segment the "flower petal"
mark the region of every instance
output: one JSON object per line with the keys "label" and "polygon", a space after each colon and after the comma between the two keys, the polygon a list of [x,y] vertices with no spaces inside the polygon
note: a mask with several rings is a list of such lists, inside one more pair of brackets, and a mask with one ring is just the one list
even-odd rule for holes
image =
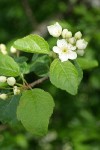
{"label": "flower petal", "polygon": [[61,51],[59,47],[55,46],[54,45],[53,50],[55,53],[60,53],[60,51]]}
{"label": "flower petal", "polygon": [[76,46],[71,45],[73,44],[68,44],[67,46],[69,50],[76,50]]}
{"label": "flower petal", "polygon": [[69,51],[67,54],[69,59],[72,59],[73,60],[77,58],[77,53],[72,51]]}
{"label": "flower petal", "polygon": [[76,45],[77,48],[82,50],[86,48],[88,43],[88,42],[83,39],[79,39],[81,40],[77,40]]}
{"label": "flower petal", "polygon": [[67,47],[67,41],[64,39],[60,39],[62,40],[57,40],[57,45],[60,49],[61,48]]}
{"label": "flower petal", "polygon": [[68,55],[63,53],[61,53],[60,55],[59,53],[59,58],[61,61],[62,62],[69,60],[68,59]]}
{"label": "flower petal", "polygon": [[54,37],[59,37],[60,36],[62,32],[62,28],[58,22],[57,21],[54,25],[48,26],[47,27],[49,34],[53,36]]}

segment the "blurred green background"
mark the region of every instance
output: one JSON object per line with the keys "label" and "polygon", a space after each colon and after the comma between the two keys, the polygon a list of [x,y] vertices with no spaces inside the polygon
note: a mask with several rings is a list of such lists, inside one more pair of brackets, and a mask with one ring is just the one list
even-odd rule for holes
{"label": "blurred green background", "polygon": [[[42,138],[37,138],[25,131],[23,127],[19,126],[12,126],[0,124],[0,150],[100,150],[100,68],[98,67],[92,70],[84,71],[84,77],[80,85],[78,94],[76,96],[72,96],[65,92],[58,89],[51,85],[49,81],[42,83],[41,87],[50,92],[54,98],[55,102],[55,109],[50,122],[48,134]],[[51,49],[55,43],[55,39],[50,37],[47,31],[46,26],[52,24],[52,22],[58,21],[63,27],[67,28],[75,33],[76,31],[80,30],[89,43],[86,52],[85,57],[89,59],[97,59],[100,63],[100,0],[41,0],[0,0],[0,43],[8,44],[12,41],[20,37],[22,37],[31,33],[35,33],[39,34],[49,41]]]}

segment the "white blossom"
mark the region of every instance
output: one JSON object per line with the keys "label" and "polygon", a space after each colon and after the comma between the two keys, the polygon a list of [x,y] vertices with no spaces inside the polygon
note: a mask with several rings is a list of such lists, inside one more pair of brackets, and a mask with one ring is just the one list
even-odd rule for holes
{"label": "white blossom", "polygon": [[5,93],[1,94],[0,93],[0,98],[4,100],[7,99],[8,95],[7,97],[7,94],[3,94]]}
{"label": "white blossom", "polygon": [[16,83],[16,79],[14,77],[11,77],[7,78],[7,81],[8,85],[12,86]]}
{"label": "white blossom", "polygon": [[64,39],[67,38],[68,29],[63,29],[62,34],[62,36]]}
{"label": "white blossom", "polygon": [[88,42],[83,39],[79,39],[81,40],[77,40],[76,43],[76,47],[80,50],[84,50],[87,46],[88,43],[86,43]]}
{"label": "white blossom", "polygon": [[20,94],[20,89],[16,86],[14,86],[13,89],[14,95],[16,95]]}
{"label": "white blossom", "polygon": [[52,35],[54,37],[59,37],[60,36],[62,32],[62,28],[58,22],[55,23],[55,24],[47,27],[48,30],[50,35]]}
{"label": "white blossom", "polygon": [[63,61],[67,61],[68,59],[72,59],[72,60],[77,58],[77,53],[73,51],[77,48],[71,44],[67,43],[68,42],[64,39],[60,39],[62,40],[57,40],[57,46],[55,46],[54,45],[53,50],[56,54],[57,52],[59,56],[59,58],[63,63]]}
{"label": "white blossom", "polygon": [[83,34],[79,31],[75,33],[74,37],[77,39],[81,39],[82,35]]}
{"label": "white blossom", "polygon": [[17,49],[12,46],[11,45],[10,52],[12,53],[16,53],[17,51]]}
{"label": "white blossom", "polygon": [[4,83],[5,81],[6,83],[7,78],[4,76],[0,76],[0,82]]}

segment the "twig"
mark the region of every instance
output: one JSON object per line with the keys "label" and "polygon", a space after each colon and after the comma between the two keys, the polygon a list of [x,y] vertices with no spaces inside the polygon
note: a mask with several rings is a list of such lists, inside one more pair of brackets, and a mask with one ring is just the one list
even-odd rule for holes
{"label": "twig", "polygon": [[41,78],[29,84],[29,86],[28,86],[24,89],[29,89],[30,86],[31,88],[38,84],[42,84],[41,83],[49,78],[48,76]]}

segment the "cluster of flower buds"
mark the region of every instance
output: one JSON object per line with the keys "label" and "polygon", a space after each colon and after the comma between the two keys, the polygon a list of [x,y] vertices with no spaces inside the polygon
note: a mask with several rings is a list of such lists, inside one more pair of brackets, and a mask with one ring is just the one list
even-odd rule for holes
{"label": "cluster of flower buds", "polygon": [[58,54],[59,58],[62,62],[65,61],[67,61],[69,59],[73,60],[77,58],[77,54],[81,56],[83,56],[85,48],[86,48],[88,43],[82,38],[82,33],[79,31],[74,34],[74,36],[72,36],[72,32],[67,29],[62,29],[62,28],[58,22],[54,23],[56,24],[47,27],[48,30],[50,35],[52,35],[54,37],[60,37],[61,35],[61,38],[57,40],[57,46],[55,46],[53,47],[53,51]]}
{"label": "cluster of flower buds", "polygon": [[[0,52],[5,55],[8,54],[6,45],[4,44],[0,44]],[[14,54],[15,53],[17,52],[17,49],[12,46],[10,48],[10,52]]]}
{"label": "cluster of flower buds", "polygon": [[6,81],[9,86],[14,86],[15,82],[16,84],[16,79],[13,77],[8,77],[8,78],[4,76],[0,76],[0,82],[5,83]]}
{"label": "cluster of flower buds", "polygon": [[19,87],[15,86],[14,85],[13,90],[14,95],[16,95],[20,94],[20,90]]}
{"label": "cluster of flower buds", "polygon": [[[17,84],[16,83],[16,79],[13,77],[8,77],[8,78],[4,76],[0,76],[0,83],[6,83],[10,86],[13,86],[13,91],[14,95],[16,95],[20,94],[20,90],[19,87],[13,85]],[[7,97],[7,94],[2,93],[1,95],[0,93],[0,98],[4,100],[7,99],[8,95]]]}
{"label": "cluster of flower buds", "polygon": [[4,44],[0,44],[0,52],[5,55],[8,53],[6,49],[6,45]]}

